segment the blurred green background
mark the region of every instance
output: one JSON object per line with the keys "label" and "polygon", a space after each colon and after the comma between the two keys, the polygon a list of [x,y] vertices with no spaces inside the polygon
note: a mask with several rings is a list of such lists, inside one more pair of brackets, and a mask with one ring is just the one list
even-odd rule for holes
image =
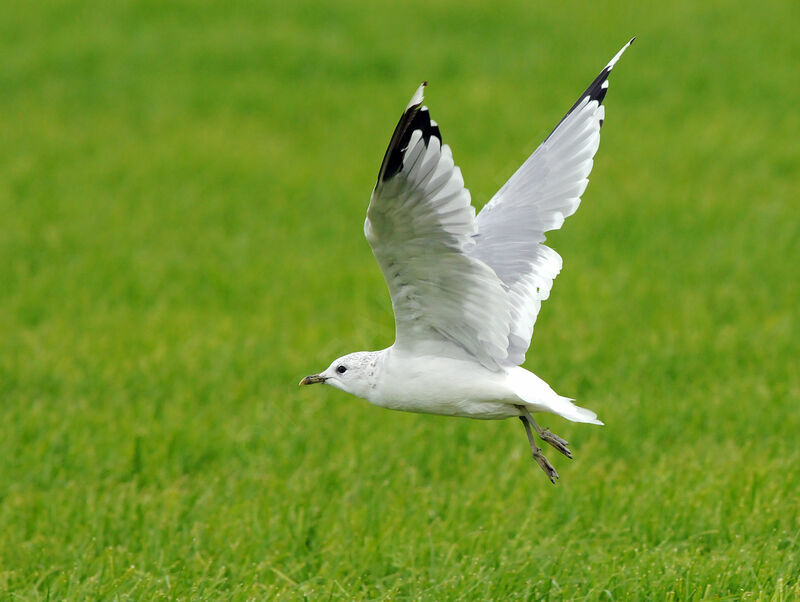
{"label": "blurred green background", "polygon": [[[788,599],[800,597],[800,516],[798,246],[800,5],[796,1],[639,3],[411,2],[3,2],[0,37],[0,593],[11,599],[299,599]],[[549,454],[562,478],[553,488],[532,460],[518,421],[485,422],[387,412],[328,388],[298,389],[297,380],[350,350],[383,348],[394,340],[390,301],[361,229],[368,198],[395,121],[420,81],[429,79],[427,99],[479,208],[551,130],[594,76],[632,35],[639,37],[612,75],[602,142],[581,210],[549,239],[566,264],[539,318],[527,365],[560,392],[597,411],[606,424],[602,429],[544,416],[541,421],[572,442],[575,461]]]}

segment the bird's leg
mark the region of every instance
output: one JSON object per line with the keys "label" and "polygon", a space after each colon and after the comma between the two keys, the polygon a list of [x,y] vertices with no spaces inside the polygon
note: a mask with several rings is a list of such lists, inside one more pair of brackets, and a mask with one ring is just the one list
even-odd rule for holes
{"label": "bird's leg", "polygon": [[542,440],[550,445],[569,458],[572,459],[572,454],[568,447],[568,442],[546,428],[542,429],[532,417],[527,409],[523,406],[517,406],[520,410],[523,416],[533,427],[537,434]]}
{"label": "bird's leg", "polygon": [[528,422],[524,415],[519,417],[525,428],[529,441],[533,457],[544,471],[552,483],[555,484],[558,474],[555,469],[541,452],[541,450],[536,444]]}

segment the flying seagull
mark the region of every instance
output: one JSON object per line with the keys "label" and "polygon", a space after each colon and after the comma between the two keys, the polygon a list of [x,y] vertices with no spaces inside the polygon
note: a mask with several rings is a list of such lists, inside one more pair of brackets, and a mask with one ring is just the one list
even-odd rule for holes
{"label": "flying seagull", "polygon": [[300,385],[325,383],[388,409],[481,419],[519,418],[523,423],[534,458],[554,484],[559,475],[537,445],[532,432],[569,458],[573,458],[567,441],[536,423],[531,413],[549,412],[575,422],[603,425],[595,413],[554,392],[546,382],[522,367],[539,310],[563,264],[560,256],[544,244],[546,231],[560,229],[565,219],[577,210],[599,143],[609,74],[633,38],[617,53],[583,93],[552,132],[477,215],[448,145],[443,144],[439,127],[422,104],[425,81],[414,94],[390,139],[370,201],[364,231],[389,288],[395,319],[396,341],[384,350],[351,353],[333,361],[325,371],[303,378]]}

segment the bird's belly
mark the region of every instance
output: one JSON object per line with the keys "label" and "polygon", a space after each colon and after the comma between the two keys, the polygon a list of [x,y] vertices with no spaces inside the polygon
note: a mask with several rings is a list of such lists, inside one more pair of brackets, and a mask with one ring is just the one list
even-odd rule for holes
{"label": "bird's belly", "polygon": [[410,412],[490,420],[507,418],[513,416],[518,416],[519,412],[514,405],[508,403],[493,401],[477,401],[461,398],[452,398],[445,400],[430,400],[426,401],[416,400],[405,400],[395,399],[386,403],[376,404],[389,409]]}
{"label": "bird's belly", "polygon": [[485,419],[500,419],[520,415],[514,403],[519,401],[506,384],[505,373],[490,371],[472,362],[466,363],[459,360],[444,360],[440,358],[430,361],[420,361],[416,357],[413,362],[398,362],[387,370],[380,382],[368,399],[371,403],[390,409],[411,412]]}

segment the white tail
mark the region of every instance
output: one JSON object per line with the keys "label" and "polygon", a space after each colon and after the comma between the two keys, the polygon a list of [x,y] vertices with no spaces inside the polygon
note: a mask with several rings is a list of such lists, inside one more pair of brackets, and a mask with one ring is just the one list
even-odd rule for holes
{"label": "white tail", "polygon": [[514,393],[534,412],[550,412],[561,416],[571,421],[601,425],[605,424],[598,419],[596,413],[588,409],[575,405],[572,399],[558,395],[547,383],[534,374],[521,367],[516,367],[508,371],[509,383]]}

